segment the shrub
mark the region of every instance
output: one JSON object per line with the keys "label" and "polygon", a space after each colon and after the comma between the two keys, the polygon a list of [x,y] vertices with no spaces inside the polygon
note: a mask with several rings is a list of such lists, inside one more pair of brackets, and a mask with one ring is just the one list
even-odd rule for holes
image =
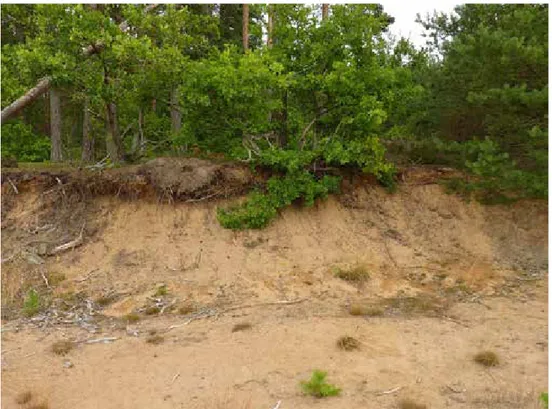
{"label": "shrub", "polygon": [[34,316],[40,311],[41,307],[41,302],[40,297],[37,291],[33,289],[30,289],[27,294],[23,306],[23,313],[28,317]]}

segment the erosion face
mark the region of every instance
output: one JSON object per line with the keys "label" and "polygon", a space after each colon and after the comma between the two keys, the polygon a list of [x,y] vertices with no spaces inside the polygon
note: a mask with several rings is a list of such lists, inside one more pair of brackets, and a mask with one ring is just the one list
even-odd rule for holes
{"label": "erosion face", "polygon": [[[3,374],[2,407],[13,407],[19,394],[30,390],[36,401],[48,401],[52,408],[191,407],[274,407],[280,399],[282,407],[309,408],[318,402],[302,394],[299,384],[316,369],[328,371],[328,381],[344,389],[341,396],[325,399],[324,407],[393,408],[404,398],[432,407],[515,408],[536,406],[536,396],[547,388],[547,203],[533,201],[507,206],[484,206],[447,194],[423,171],[409,173],[394,195],[370,184],[356,183],[340,195],[318,203],[312,208],[288,208],[265,230],[236,232],[223,229],[216,220],[216,207],[227,203],[216,196],[196,202],[226,186],[238,191],[251,182],[250,176],[233,176],[233,185],[216,171],[199,186],[187,191],[182,178],[175,177],[181,194],[169,204],[161,200],[169,185],[156,179],[157,163],[150,171],[136,170],[124,175],[125,180],[141,180],[143,194],[123,195],[117,189],[98,190],[82,188],[71,174],[57,181],[48,176],[12,177],[19,193],[4,182],[2,233]],[[490,349],[500,357],[498,366],[486,369],[472,360],[476,353]],[[351,336],[360,343],[350,352],[336,346],[342,336]],[[62,339],[74,344],[65,356],[56,354],[51,346]],[[32,310],[31,289],[38,295],[36,311]],[[192,164],[181,172],[201,172]],[[123,176],[103,175],[116,183]]]}

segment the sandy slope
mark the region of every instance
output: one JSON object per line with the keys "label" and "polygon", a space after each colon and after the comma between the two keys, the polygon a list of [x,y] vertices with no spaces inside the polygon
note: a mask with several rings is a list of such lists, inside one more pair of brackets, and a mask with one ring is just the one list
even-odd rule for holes
{"label": "sandy slope", "polygon": [[[164,205],[103,199],[96,201],[93,216],[105,226],[76,250],[48,260],[45,269],[64,273],[67,279],[55,287],[53,297],[81,290],[91,301],[114,290],[117,300],[101,309],[96,335],[71,326],[3,332],[2,408],[16,407],[15,395],[29,389],[53,408],[272,408],[281,399],[281,408],[395,408],[401,398],[411,398],[434,408],[532,408],[539,393],[547,389],[547,208],[545,203],[527,202],[510,207],[486,207],[444,194],[438,185],[406,185],[392,196],[377,187],[359,187],[349,194],[323,202],[311,209],[289,209],[264,231],[232,232],[221,228],[215,218],[215,203]],[[161,282],[167,285],[169,301],[220,313],[165,332],[172,325],[187,322],[175,309],[126,327],[119,317],[145,307]],[[318,400],[302,395],[298,384],[317,368],[329,371],[329,380],[344,389],[341,397]],[[451,308],[418,312],[389,308],[386,298],[435,297]],[[80,344],[64,358],[54,355],[49,348],[58,339],[81,340],[113,335],[120,338],[111,344]],[[354,285],[334,277],[333,269],[361,266],[371,275],[364,285]],[[348,315],[347,306],[360,301],[385,305],[383,317],[365,318]],[[472,355],[487,348],[499,354],[501,365],[487,370],[473,362]],[[359,351],[346,352],[338,349],[335,340],[344,335],[354,336],[362,343]],[[297,304],[227,310],[231,307],[285,300],[302,300]],[[16,227],[29,222],[29,215],[16,205],[10,216]],[[15,282],[20,264],[4,267],[3,282]],[[156,329],[165,339],[161,345],[146,344],[148,330]],[[232,332],[233,324],[251,322],[251,330]],[[73,368],[64,368],[64,360],[72,361]],[[395,393],[377,395],[399,387]]]}

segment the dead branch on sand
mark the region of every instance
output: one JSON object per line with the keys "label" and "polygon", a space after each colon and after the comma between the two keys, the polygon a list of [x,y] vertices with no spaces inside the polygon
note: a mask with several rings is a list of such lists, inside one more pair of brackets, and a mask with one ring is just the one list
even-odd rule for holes
{"label": "dead branch on sand", "polygon": [[54,255],[67,250],[72,249],[79,246],[83,244],[83,232],[85,224],[84,222],[83,224],[79,235],[76,239],[56,247],[48,254],[50,255]]}

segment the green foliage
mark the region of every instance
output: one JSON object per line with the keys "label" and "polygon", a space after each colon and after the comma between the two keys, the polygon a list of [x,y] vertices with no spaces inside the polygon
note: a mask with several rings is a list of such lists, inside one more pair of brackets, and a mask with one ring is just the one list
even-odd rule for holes
{"label": "green foliage", "polygon": [[311,174],[307,172],[298,172],[281,177],[273,177],[268,181],[266,193],[254,192],[249,195],[244,203],[227,209],[219,208],[217,212],[217,218],[223,227],[231,229],[258,229],[266,227],[277,215],[278,210],[293,203],[301,198],[306,206],[312,206],[316,198],[324,198],[330,193],[336,192],[339,187],[339,179],[331,176],[325,176],[318,180]]}
{"label": "green foliage", "polygon": [[304,393],[318,398],[321,398],[340,395],[341,389],[333,385],[326,382],[327,373],[319,370],[315,370],[312,374],[311,379],[307,382],[308,381],[303,381],[300,383]]}
{"label": "green foliage", "polygon": [[543,407],[546,409],[548,409],[548,393],[546,392],[544,392],[540,394],[539,399],[542,403]]}
{"label": "green foliage", "polygon": [[50,139],[44,136],[36,134],[30,125],[27,125],[19,121],[13,121],[2,124],[1,136],[2,134],[2,155],[5,157],[14,157],[23,162],[35,162],[48,160],[50,153]]}
{"label": "green foliage", "polygon": [[30,317],[36,315],[40,311],[42,307],[40,297],[37,291],[31,288],[27,293],[24,301],[23,308],[23,312],[25,316]]}

